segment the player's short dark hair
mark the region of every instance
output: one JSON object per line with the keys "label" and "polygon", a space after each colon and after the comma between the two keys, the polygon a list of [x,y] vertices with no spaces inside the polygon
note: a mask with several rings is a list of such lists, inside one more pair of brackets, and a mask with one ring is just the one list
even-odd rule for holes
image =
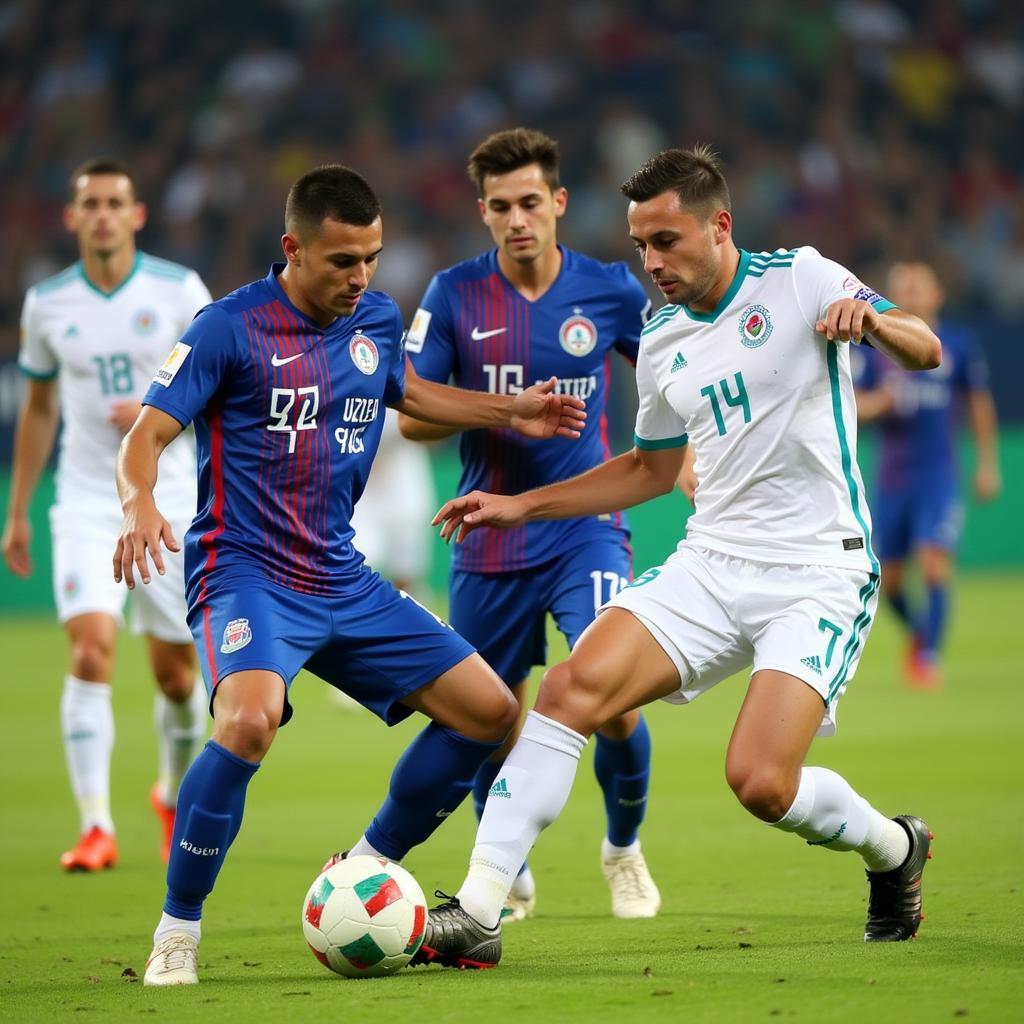
{"label": "player's short dark hair", "polygon": [[708,216],[716,209],[731,210],[731,201],[728,187],[718,155],[707,145],[699,145],[689,149],[672,148],[652,156],[631,176],[621,185],[620,190],[629,199],[636,202],[644,202],[671,190],[675,192],[682,206]]}
{"label": "player's short dark hair", "polygon": [[285,212],[286,231],[302,236],[318,233],[324,219],[330,219],[356,226],[368,226],[381,214],[381,205],[373,190],[364,178],[355,171],[342,165],[333,164],[318,167],[308,172],[293,183],[288,194]]}
{"label": "player's short dark hair", "polygon": [[486,176],[505,174],[535,163],[540,166],[544,179],[552,192],[559,188],[559,148],[557,142],[540,131],[518,127],[494,133],[480,143],[470,155],[467,167],[468,175],[475,185],[480,196],[484,196],[484,180]]}
{"label": "player's short dark hair", "polygon": [[96,157],[85,161],[75,168],[69,178],[68,185],[69,200],[73,203],[77,196],[78,182],[82,176],[111,175],[125,176],[131,184],[133,196],[137,197],[138,193],[137,182],[133,171],[124,163],[116,158],[108,157]]}

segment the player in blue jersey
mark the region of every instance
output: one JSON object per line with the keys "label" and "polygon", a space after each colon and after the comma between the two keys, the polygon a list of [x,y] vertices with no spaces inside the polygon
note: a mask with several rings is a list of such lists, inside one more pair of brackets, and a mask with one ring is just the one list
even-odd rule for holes
{"label": "player in blue jersey", "polygon": [[401,316],[391,297],[368,289],[382,246],[381,206],[367,183],[347,167],[327,166],[303,175],[289,192],[282,243],[286,259],[266,276],[203,308],[158,372],[118,459],[118,485],[125,517],[114,559],[114,577],[149,582],[151,563],[163,575],[162,545],[173,552],[180,546],[151,496],[161,452],[190,423],[194,423],[199,459],[198,513],[184,539],[189,623],[211,695],[214,735],[182,781],[167,880],[167,896],[144,981],[156,985],[196,983],[201,909],[241,823],[246,788],[282,724],[292,717],[287,688],[302,666],[344,690],[390,725],[417,710],[433,720],[408,748],[395,768],[386,802],[353,850],[399,860],[458,806],[477,767],[500,744],[516,719],[517,707],[503,684],[470,645],[442,621],[366,567],[352,543],[351,512],[362,491],[381,433],[385,406],[453,426],[513,426],[535,437],[577,436],[584,420],[579,399],[552,394],[554,380],[510,398],[458,391],[406,375]]}
{"label": "player in blue jersey", "polygon": [[[922,688],[933,688],[941,683],[938,659],[946,626],[953,558],[963,523],[957,448],[961,415],[965,411],[977,448],[974,491],[980,501],[992,501],[1002,488],[998,464],[998,426],[984,357],[975,337],[967,330],[940,321],[945,296],[934,269],[923,262],[896,263],[889,273],[888,294],[900,307],[928,322],[943,340],[943,365],[924,374],[907,372],[872,350],[865,350],[858,379],[858,411],[861,422],[878,422],[880,445],[877,478],[872,498],[883,593],[912,638],[906,663],[907,682]],[[925,590],[924,608],[912,608],[905,591],[904,569],[909,558],[917,560]]]}
{"label": "player in blue jersey", "polygon": [[[635,366],[640,333],[651,306],[644,288],[622,263],[605,264],[557,244],[555,225],[566,209],[567,191],[559,182],[558,143],[538,131],[518,128],[490,135],[471,154],[467,171],[478,192],[480,214],[497,247],[436,274],[409,329],[406,349],[420,377],[491,393],[515,394],[532,381],[557,376],[560,391],[585,398],[593,414],[579,442],[538,443],[505,430],[475,430],[461,434],[461,494],[477,489],[515,493],[578,475],[604,462],[610,455],[604,414],[612,355],[617,352]],[[475,646],[523,704],[529,669],[546,661],[545,615],[550,612],[571,648],[604,604],[632,579],[629,533],[622,513],[529,524],[510,531],[480,529],[454,550],[451,574],[450,615],[453,626]],[[641,850],[637,832],[645,813],[650,765],[650,737],[640,712],[633,710],[605,724],[598,734],[595,770],[603,792],[608,822],[600,859],[611,890],[613,913],[619,917],[653,917],[661,901]],[[533,915],[536,884],[525,864],[509,895],[502,919],[512,921]],[[474,804],[481,812],[515,735],[479,769],[474,786]],[[454,431],[400,416],[404,435],[424,441],[446,436]]]}

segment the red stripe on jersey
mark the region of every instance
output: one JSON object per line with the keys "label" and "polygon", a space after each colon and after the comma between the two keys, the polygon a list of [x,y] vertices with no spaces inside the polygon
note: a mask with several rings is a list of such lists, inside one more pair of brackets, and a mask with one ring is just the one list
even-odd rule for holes
{"label": "red stripe on jersey", "polygon": [[[209,666],[211,685],[214,690],[218,686],[219,680],[216,663],[210,621],[211,613],[208,605],[203,607],[203,636],[207,662]],[[204,590],[206,581],[204,576],[203,583]]]}

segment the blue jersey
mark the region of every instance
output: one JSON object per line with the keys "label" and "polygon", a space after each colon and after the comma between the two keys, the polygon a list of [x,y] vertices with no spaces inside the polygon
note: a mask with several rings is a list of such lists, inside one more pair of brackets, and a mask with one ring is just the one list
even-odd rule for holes
{"label": "blue jersey", "polygon": [[856,381],[858,387],[869,390],[884,386],[894,394],[894,409],[879,420],[880,446],[878,461],[878,487],[889,490],[916,489],[923,487],[944,486],[957,477],[957,437],[963,399],[970,391],[987,389],[988,383],[987,369],[983,354],[974,335],[963,328],[940,324],[936,331],[943,343],[942,363],[938,368],[922,372],[902,369],[881,353],[865,347],[863,365]]}
{"label": "blue jersey", "polygon": [[[643,288],[623,263],[606,264],[559,246],[562,257],[560,273],[548,291],[536,301],[526,300],[498,269],[497,249],[447,269],[433,277],[407,335],[406,348],[419,375],[430,380],[493,393],[513,394],[533,383],[557,376],[560,393],[575,395],[587,401],[588,421],[580,439],[529,440],[509,430],[475,430],[462,433],[460,447],[463,468],[459,493],[475,489],[510,494],[569,478],[597,466],[609,457],[605,410],[611,353],[614,348],[634,363],[650,303]],[[624,541],[629,536],[622,514],[533,523],[509,530],[486,528],[475,531],[454,551],[453,568],[474,572],[505,572],[548,562],[570,547],[616,531]]]}
{"label": "blue jersey", "polygon": [[381,435],[385,406],[401,400],[404,388],[401,315],[391,297],[379,292],[365,292],[354,314],[321,328],[289,301],[277,279],[284,264],[275,264],[266,278],[244,286],[201,310],[156,376],[143,401],[187,424],[195,422],[199,470],[198,513],[184,540],[189,613],[226,578],[251,575],[305,594],[336,596],[356,578],[364,559],[352,546],[351,512],[363,489]]}

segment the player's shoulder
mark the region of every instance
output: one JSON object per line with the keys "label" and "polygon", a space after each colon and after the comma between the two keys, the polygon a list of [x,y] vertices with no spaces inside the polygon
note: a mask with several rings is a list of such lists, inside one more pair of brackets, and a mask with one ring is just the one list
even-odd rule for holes
{"label": "player's shoulder", "polygon": [[198,276],[194,270],[181,264],[139,251],[138,270],[142,274],[158,281],[182,284],[194,276]]}
{"label": "player's shoulder", "polygon": [[598,283],[601,287],[627,291],[638,289],[643,292],[643,287],[624,261],[603,261],[573,249],[562,247],[564,268],[567,272]]}
{"label": "player's shoulder", "polygon": [[36,302],[48,300],[82,284],[83,279],[79,263],[76,262],[57,273],[41,280],[30,287],[26,294],[26,298]]}
{"label": "player's shoulder", "polygon": [[757,278],[767,276],[775,277],[781,272],[791,273],[796,266],[817,259],[821,259],[820,253],[813,246],[799,246],[789,249],[781,248],[771,251],[749,252],[747,264],[747,276]]}
{"label": "player's shoulder", "polygon": [[461,261],[439,271],[434,276],[434,282],[442,288],[447,290],[463,283],[483,280],[497,271],[497,250],[493,249]]}
{"label": "player's shoulder", "polygon": [[368,321],[375,323],[382,323],[390,326],[395,320],[402,321],[402,314],[395,299],[387,292],[375,290],[367,290],[363,295],[353,316],[355,324],[360,325]]}

